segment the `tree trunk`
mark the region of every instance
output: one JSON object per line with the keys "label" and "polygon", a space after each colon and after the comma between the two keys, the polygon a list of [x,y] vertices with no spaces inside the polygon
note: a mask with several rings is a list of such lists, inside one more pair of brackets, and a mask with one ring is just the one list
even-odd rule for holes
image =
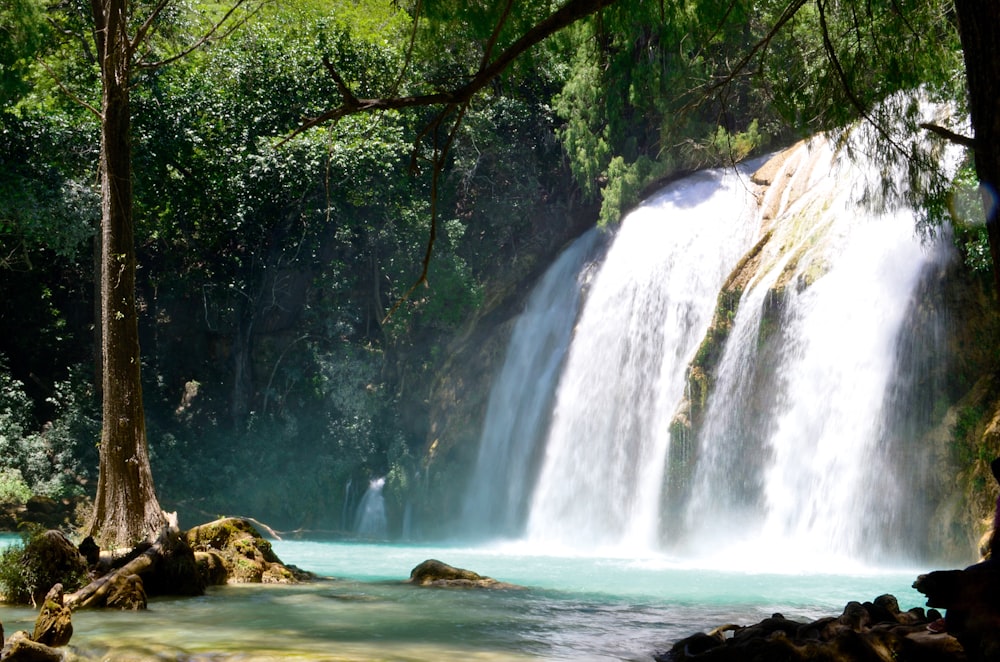
{"label": "tree trunk", "polygon": [[100,456],[100,470],[94,514],[89,533],[104,547],[130,547],[141,541],[155,538],[165,521],[156,497],[148,457],[141,386],[135,282],[136,260],[133,231],[130,139],[129,81],[132,55],[127,29],[126,0],[92,0],[103,89],[100,163],[102,196],[101,296],[103,416]]}
{"label": "tree trunk", "polygon": [[996,291],[1000,294],[1000,199],[1000,3],[995,0],[954,0],[965,61],[971,120],[974,133],[976,169],[981,185]]}

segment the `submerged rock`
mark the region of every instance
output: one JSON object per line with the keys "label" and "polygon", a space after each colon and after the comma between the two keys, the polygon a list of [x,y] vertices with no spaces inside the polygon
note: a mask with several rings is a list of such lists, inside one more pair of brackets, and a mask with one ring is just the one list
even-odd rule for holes
{"label": "submerged rock", "polygon": [[946,662],[966,660],[959,640],[949,634],[929,631],[927,626],[941,617],[934,609],[925,614],[922,608],[901,612],[894,596],[884,595],[869,603],[850,602],[838,617],[829,617],[810,622],[798,622],[778,614],[750,626],[725,625],[708,633],[697,633],[676,643],[667,651],[653,656],[657,662],[771,662],[778,660],[793,662]]}
{"label": "submerged rock", "polygon": [[228,583],[292,583],[315,578],[312,574],[282,562],[275,553],[270,544],[248,520],[240,518],[223,518],[187,530],[186,540],[194,551],[199,572],[206,585],[216,585]]}
{"label": "submerged rock", "polygon": [[434,559],[430,559],[421,563],[412,570],[408,582],[421,586],[465,588],[518,589],[522,587],[496,580],[465,569],[455,567]]}

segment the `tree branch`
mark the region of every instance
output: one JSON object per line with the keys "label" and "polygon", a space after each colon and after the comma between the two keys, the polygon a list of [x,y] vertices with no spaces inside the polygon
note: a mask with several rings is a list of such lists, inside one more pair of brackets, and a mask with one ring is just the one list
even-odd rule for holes
{"label": "tree branch", "polygon": [[[220,20],[215,23],[203,36],[194,43],[180,52],[174,55],[155,62],[140,62],[136,65],[141,69],[156,69],[170,64],[183,58],[212,40],[221,27],[229,21],[234,13],[250,0],[237,0]],[[256,12],[260,5],[258,7],[249,11],[244,17],[229,26],[227,30],[217,37],[221,39],[228,37],[232,32],[245,23],[252,14]],[[140,30],[146,34],[152,21],[155,16],[169,0],[162,0]],[[134,43],[139,44],[139,32]]]}
{"label": "tree branch", "polygon": [[[316,117],[307,119],[278,144],[282,145],[309,129],[330,122],[335,122],[348,115],[361,113],[445,104],[462,104],[468,102],[473,96],[510,66],[516,58],[549,36],[579,20],[617,2],[617,0],[571,0],[527,31],[524,35],[504,50],[489,64],[484,63],[472,79],[464,85],[453,90],[422,95],[384,98],[359,99],[352,94],[340,76],[333,77],[344,97],[341,105],[327,111]],[[329,64],[328,71],[334,68]]]}
{"label": "tree branch", "polygon": [[883,126],[875,119],[855,94],[845,71],[837,55],[830,34],[825,14],[826,0],[817,0],[817,6],[824,48],[838,78],[842,88],[850,103],[860,115],[864,119],[870,123],[876,130],[892,147],[905,154],[905,151]]}
{"label": "tree branch", "polygon": [[84,100],[67,88],[61,80],[42,58],[35,59],[49,75],[61,91],[71,100],[89,111],[100,121],[103,117],[101,111],[96,108],[91,104]]}
{"label": "tree branch", "polygon": [[951,130],[936,124],[927,122],[928,123],[919,123],[919,127],[931,132],[948,141],[968,148],[974,150],[976,149],[976,143],[974,139],[964,135],[956,133]]}
{"label": "tree branch", "polygon": [[[760,51],[767,48],[773,39],[786,23],[790,21],[805,4],[809,0],[791,0],[769,32],[751,48],[743,58],[732,68],[727,76],[708,87],[706,92],[710,93],[729,84],[741,74]],[[727,17],[732,6],[726,12]]]}
{"label": "tree branch", "polygon": [[507,0],[504,10],[500,18],[498,19],[493,32],[484,50],[483,57],[480,66],[480,70],[486,67],[492,54],[503,27],[506,23],[510,15],[514,0]]}
{"label": "tree branch", "polygon": [[143,23],[136,32],[130,43],[130,49],[133,51],[137,50],[139,44],[143,43],[155,20],[161,13],[165,7],[169,4],[170,0],[160,0]]}

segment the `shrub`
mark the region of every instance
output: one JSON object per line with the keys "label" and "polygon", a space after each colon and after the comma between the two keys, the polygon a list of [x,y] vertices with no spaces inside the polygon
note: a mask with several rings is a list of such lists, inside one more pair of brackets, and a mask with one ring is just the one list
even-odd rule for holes
{"label": "shrub", "polygon": [[31,489],[24,480],[19,469],[7,467],[8,468],[0,468],[0,505],[19,505],[25,503],[32,495]]}

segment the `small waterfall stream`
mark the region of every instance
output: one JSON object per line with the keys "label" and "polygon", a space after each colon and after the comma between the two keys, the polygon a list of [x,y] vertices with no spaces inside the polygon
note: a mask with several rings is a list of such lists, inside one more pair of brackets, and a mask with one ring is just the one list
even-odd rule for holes
{"label": "small waterfall stream", "polygon": [[[936,361],[933,334],[917,337],[917,295],[927,274],[946,260],[945,242],[921,243],[910,210],[871,212],[858,203],[871,173],[847,160],[822,139],[789,152],[766,190],[751,182],[748,169],[703,172],[671,185],[625,218],[581,301],[580,270],[586,259],[563,257],[542,283],[518,324],[502,374],[492,394],[477,467],[465,507],[467,530],[478,535],[522,535],[534,547],[592,552],[669,550],[703,559],[714,554],[879,560],[898,553],[900,542],[916,544],[920,504],[905,493],[919,491],[928,460],[914,445],[917,390],[907,372]],[[687,405],[689,369],[707,335],[728,277],[750,260],[753,273],[727,295],[739,302],[710,378],[712,386],[690,440],[685,438],[684,479],[670,490],[680,468],[671,465],[671,428]]]}
{"label": "small waterfall stream", "polygon": [[387,538],[388,528],[387,517],[383,492],[385,484],[385,477],[380,477],[370,481],[369,486],[362,497],[357,510],[354,531],[360,538],[379,540]]}

